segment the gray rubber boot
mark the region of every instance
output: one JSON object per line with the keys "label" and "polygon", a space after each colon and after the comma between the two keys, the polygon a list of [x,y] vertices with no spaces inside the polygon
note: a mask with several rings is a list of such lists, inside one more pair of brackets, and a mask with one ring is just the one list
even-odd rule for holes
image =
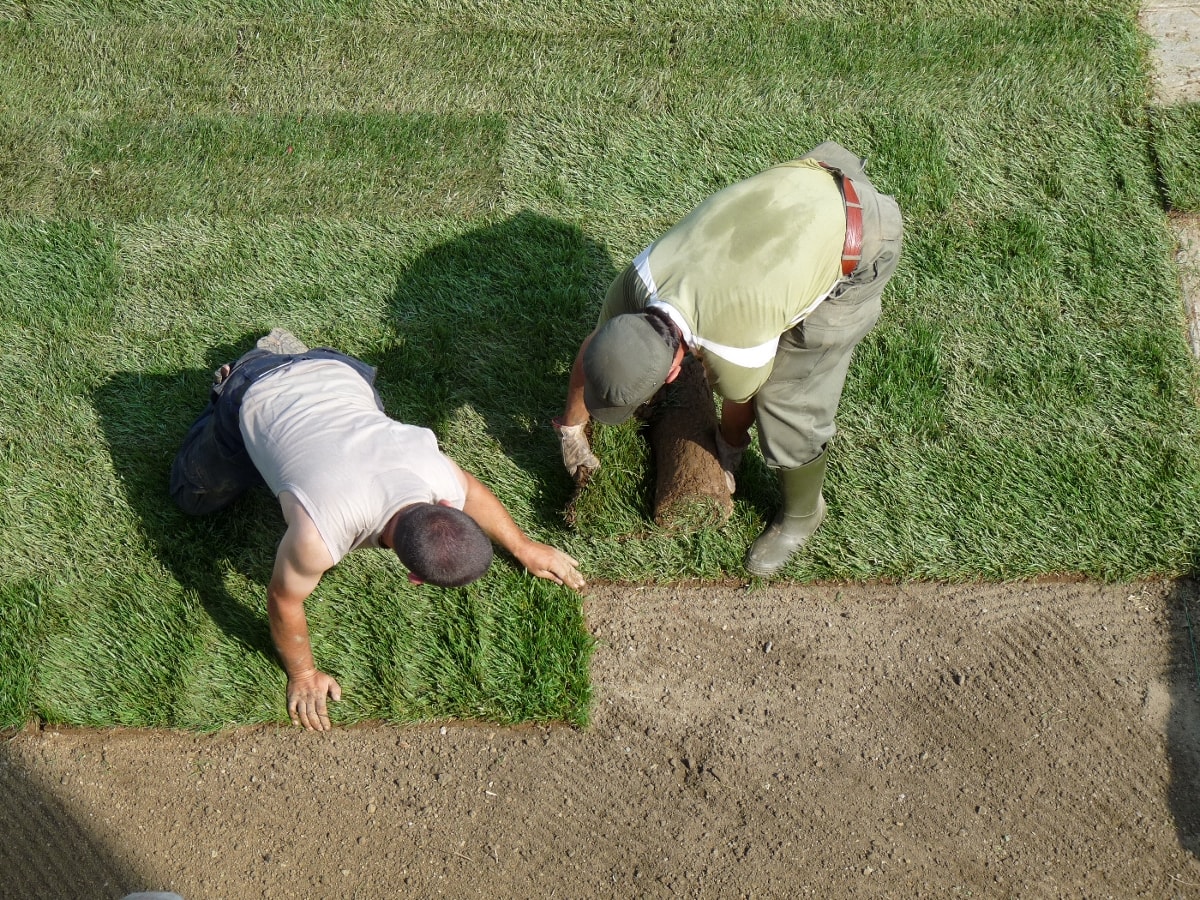
{"label": "gray rubber boot", "polygon": [[827,454],[823,451],[818,457],[801,467],[780,470],[783,504],[773,521],[756,540],[747,552],[745,566],[752,575],[769,578],[785,565],[816,531],[823,521],[826,513],[826,505],[821,492],[826,472]]}

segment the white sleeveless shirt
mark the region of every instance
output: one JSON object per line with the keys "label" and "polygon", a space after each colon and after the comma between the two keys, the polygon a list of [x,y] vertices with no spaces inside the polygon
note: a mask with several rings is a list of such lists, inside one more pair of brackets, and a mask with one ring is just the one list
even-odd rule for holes
{"label": "white sleeveless shirt", "polygon": [[431,430],[398,422],[378,409],[371,386],[352,368],[335,360],[302,360],[266,376],[247,389],[239,412],[240,428],[249,456],[275,496],[286,490],[294,495],[314,522],[336,565],[349,551],[365,546],[378,546],[381,531],[397,510],[411,503],[448,501],[454,508],[463,509],[466,494],[450,460],[439,451],[435,435]]}

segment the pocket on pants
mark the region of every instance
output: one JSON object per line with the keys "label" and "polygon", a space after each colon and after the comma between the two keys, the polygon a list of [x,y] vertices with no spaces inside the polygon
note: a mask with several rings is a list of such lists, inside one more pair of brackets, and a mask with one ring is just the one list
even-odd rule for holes
{"label": "pocket on pants", "polygon": [[826,352],[837,349],[852,349],[875,325],[882,313],[881,300],[879,292],[871,291],[857,297],[849,295],[825,301],[806,319],[783,336],[781,340],[781,349],[787,344],[794,348],[814,352]]}

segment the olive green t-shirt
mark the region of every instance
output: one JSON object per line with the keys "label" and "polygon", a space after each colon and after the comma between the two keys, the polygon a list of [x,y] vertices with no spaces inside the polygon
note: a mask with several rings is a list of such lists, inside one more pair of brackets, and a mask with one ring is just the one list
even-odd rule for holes
{"label": "olive green t-shirt", "polygon": [[804,318],[825,298],[840,276],[846,223],[843,199],[833,175],[813,159],[781,164],[726,188],[706,199],[633,261],[641,283],[625,290],[630,280],[619,275],[609,292],[600,317],[601,324],[616,314],[640,311],[649,305],[664,305],[684,331],[690,348],[704,363],[711,386],[722,396],[739,403],[751,399],[769,377],[780,336]]}

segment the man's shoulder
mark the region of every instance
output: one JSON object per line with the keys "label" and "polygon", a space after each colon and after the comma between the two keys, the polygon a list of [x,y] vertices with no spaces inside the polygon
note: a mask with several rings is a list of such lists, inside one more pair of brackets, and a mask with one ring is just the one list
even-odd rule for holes
{"label": "man's shoulder", "polygon": [[288,527],[281,544],[296,561],[302,563],[302,568],[311,571],[324,571],[334,566],[334,560],[315,522],[299,498],[292,491],[284,490],[278,496],[283,515]]}
{"label": "man's shoulder", "polygon": [[300,498],[290,490],[284,490],[279,493],[278,498],[284,518],[289,530],[299,536],[311,533],[319,537],[319,532],[313,518]]}

